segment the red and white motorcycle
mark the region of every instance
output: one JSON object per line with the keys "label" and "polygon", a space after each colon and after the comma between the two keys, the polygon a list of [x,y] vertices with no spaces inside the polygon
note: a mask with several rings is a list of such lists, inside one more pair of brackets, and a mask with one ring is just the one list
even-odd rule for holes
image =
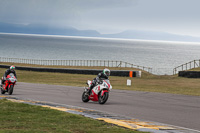
{"label": "red and white motorcycle", "polygon": [[17,80],[13,73],[9,73],[11,74],[7,75],[6,80],[3,85],[0,85],[1,90],[1,94],[5,94],[5,92],[8,92],[9,95],[12,95],[14,89],[15,83],[16,85]]}
{"label": "red and white motorcycle", "polygon": [[90,95],[89,96],[85,94],[88,92],[90,85],[91,87],[92,81],[88,80],[87,83],[88,86],[89,84],[89,87],[85,87],[84,91],[82,95],[82,101],[84,102],[88,102],[90,100],[94,101],[98,101],[100,103],[98,104],[103,104],[107,101],[109,96],[109,92],[112,88],[112,87],[108,79],[104,79],[106,80],[102,80],[102,82],[96,85],[92,90]]}

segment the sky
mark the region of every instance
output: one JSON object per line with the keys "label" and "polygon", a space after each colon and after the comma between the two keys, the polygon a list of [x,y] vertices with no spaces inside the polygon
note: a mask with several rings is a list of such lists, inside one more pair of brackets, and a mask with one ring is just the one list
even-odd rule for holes
{"label": "sky", "polygon": [[41,24],[61,28],[65,28],[70,26],[76,28],[80,30],[96,30],[103,34],[114,33],[118,33],[127,30],[137,30],[169,32],[170,33],[184,35],[196,36],[200,37],[200,0],[0,0],[0,22],[19,24],[27,25],[30,24]]}

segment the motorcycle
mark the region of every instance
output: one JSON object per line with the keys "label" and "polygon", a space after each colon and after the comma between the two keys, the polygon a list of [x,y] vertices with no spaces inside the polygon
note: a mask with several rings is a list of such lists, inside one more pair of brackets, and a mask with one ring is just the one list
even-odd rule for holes
{"label": "motorcycle", "polygon": [[100,103],[98,104],[103,104],[107,101],[109,96],[109,92],[112,88],[112,87],[108,79],[105,79],[104,81],[103,79],[101,83],[97,83],[93,89],[92,90],[90,95],[89,96],[85,94],[88,93],[90,87],[92,83],[92,81],[88,80],[87,83],[88,86],[89,84],[89,87],[85,87],[84,91],[82,95],[82,101],[84,102],[88,102],[90,100],[94,101],[98,101]]}
{"label": "motorcycle", "polygon": [[9,95],[12,95],[14,89],[15,83],[16,85],[17,80],[13,73],[9,73],[11,74],[7,75],[6,79],[4,83],[4,84],[1,85],[1,94],[5,94],[5,92],[8,92]]}

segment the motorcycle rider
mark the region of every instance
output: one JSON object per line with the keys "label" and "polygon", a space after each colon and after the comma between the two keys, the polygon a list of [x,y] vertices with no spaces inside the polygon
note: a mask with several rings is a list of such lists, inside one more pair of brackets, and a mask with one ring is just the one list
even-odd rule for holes
{"label": "motorcycle rider", "polygon": [[110,70],[106,68],[102,71],[104,72],[99,73],[96,78],[94,78],[88,92],[87,91],[86,95],[90,95],[92,89],[95,87],[96,83],[101,83],[102,79],[108,79],[108,78],[110,75]]}
{"label": "motorcycle rider", "polygon": [[10,67],[7,71],[6,69],[4,76],[3,75],[1,84],[3,85],[6,80],[7,75],[10,75],[8,74],[13,73],[16,78],[17,78],[17,76],[15,70],[15,66],[13,65],[11,66]]}

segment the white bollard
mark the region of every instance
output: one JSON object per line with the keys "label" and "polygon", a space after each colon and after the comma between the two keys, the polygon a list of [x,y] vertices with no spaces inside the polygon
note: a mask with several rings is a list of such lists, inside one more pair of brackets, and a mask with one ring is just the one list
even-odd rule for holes
{"label": "white bollard", "polygon": [[136,77],[141,77],[141,73],[142,75],[141,71],[137,71],[136,73]]}
{"label": "white bollard", "polygon": [[127,79],[127,86],[131,86],[131,80],[129,79]]}

